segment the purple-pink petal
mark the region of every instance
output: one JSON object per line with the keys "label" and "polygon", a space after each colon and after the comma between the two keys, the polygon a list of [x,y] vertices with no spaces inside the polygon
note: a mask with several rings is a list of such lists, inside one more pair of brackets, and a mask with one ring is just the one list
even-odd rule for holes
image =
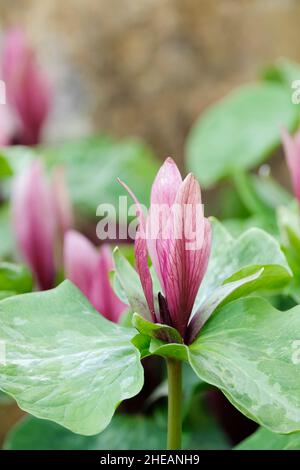
{"label": "purple-pink petal", "polygon": [[172,158],[168,157],[160,168],[153,183],[151,193],[151,206],[154,204],[166,204],[170,207],[175,201],[176,196],[179,188],[182,182],[182,178],[178,168],[176,164]]}
{"label": "purple-pink petal", "polygon": [[139,202],[134,194],[128,186],[123,182],[119,178],[119,181],[129,194],[132,198],[135,203],[136,207],[136,212],[138,219],[139,225],[136,233],[135,242],[135,254],[136,266],[140,279],[141,283],[149,309],[152,318],[155,323],[156,319],[156,314],[154,304],[153,289],[153,285],[148,263],[148,255],[146,237],[146,227],[145,218],[141,207]]}
{"label": "purple-pink petal", "polygon": [[183,181],[178,191],[172,211],[170,216],[167,237],[160,236],[157,241],[157,250],[162,276],[162,286],[167,302],[173,326],[184,336],[196,296],[207,267],[211,243],[211,233],[209,221],[204,218],[201,202],[200,186],[194,176],[190,174]]}
{"label": "purple-pink petal", "polygon": [[165,161],[159,170],[152,186],[151,195],[151,204],[146,224],[147,236],[147,246],[150,257],[161,284],[163,281],[156,245],[156,241],[159,233],[166,224],[170,214],[170,207],[174,204],[177,193],[182,181],[181,175],[173,159],[169,157]]}

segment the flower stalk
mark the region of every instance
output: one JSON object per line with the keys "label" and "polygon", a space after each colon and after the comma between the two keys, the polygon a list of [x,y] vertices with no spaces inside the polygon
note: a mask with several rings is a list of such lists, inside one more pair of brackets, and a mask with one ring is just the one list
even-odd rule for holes
{"label": "flower stalk", "polygon": [[167,358],[166,360],[167,364],[168,384],[168,424],[167,447],[168,450],[177,450],[181,449],[182,420],[182,362],[173,359]]}

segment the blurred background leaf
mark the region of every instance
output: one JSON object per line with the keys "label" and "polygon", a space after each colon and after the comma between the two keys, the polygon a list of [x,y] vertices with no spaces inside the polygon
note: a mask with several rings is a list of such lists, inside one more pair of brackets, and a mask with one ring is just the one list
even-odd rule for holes
{"label": "blurred background leaf", "polygon": [[282,124],[291,131],[297,125],[298,115],[297,107],[292,104],[290,93],[286,88],[276,84],[259,83],[257,84],[244,86],[232,92],[220,101],[209,108],[201,115],[192,128],[186,142],[186,155],[188,168],[196,174],[202,185],[206,188],[213,186],[223,178],[231,176],[238,170],[248,170],[263,162],[280,143],[279,129]]}
{"label": "blurred background leaf", "polygon": [[288,434],[281,434],[273,433],[267,429],[263,428],[259,428],[254,434],[247,438],[234,448],[237,450],[300,450],[300,432],[296,433]]}

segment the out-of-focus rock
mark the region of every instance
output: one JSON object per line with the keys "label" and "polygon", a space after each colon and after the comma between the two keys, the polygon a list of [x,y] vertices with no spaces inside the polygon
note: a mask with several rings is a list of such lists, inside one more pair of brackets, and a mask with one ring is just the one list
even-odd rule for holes
{"label": "out-of-focus rock", "polygon": [[206,106],[221,97],[236,85],[254,79],[259,69],[279,56],[287,56],[295,60],[300,60],[300,51],[298,44],[300,13],[300,3],[295,0],[169,0],[20,0],[16,2],[0,0],[1,26],[19,23],[25,27],[54,81],[58,91],[51,124],[48,129],[47,138],[55,138],[83,134],[93,130],[106,130],[118,136],[133,134],[143,137],[151,144],[161,157],[171,153],[182,163],[185,136],[193,121]]}

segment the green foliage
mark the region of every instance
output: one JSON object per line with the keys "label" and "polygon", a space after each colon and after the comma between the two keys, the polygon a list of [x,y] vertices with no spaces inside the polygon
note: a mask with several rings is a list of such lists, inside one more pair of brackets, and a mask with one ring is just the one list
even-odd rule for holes
{"label": "green foliage", "polygon": [[0,228],[1,226],[0,235],[0,259],[6,259],[11,258],[12,254],[14,250],[14,237],[12,232],[11,221],[10,208],[8,204],[2,204],[0,207]]}
{"label": "green foliage", "polygon": [[41,157],[49,169],[59,165],[65,166],[67,180],[72,200],[77,209],[83,214],[95,218],[97,206],[102,203],[113,205],[118,210],[119,196],[124,195],[123,188],[117,183],[117,176],[121,177],[130,186],[134,186],[137,196],[143,204],[148,201],[151,185],[159,166],[150,149],[141,141],[130,138],[118,141],[106,136],[102,135],[49,146],[45,146],[34,149],[19,147],[12,147],[1,150],[16,174],[23,170],[33,157]]}
{"label": "green foliage", "polygon": [[32,277],[26,266],[18,265],[6,262],[0,262],[0,295],[4,291],[11,295],[24,293],[32,291]]}
{"label": "green foliage", "polygon": [[235,450],[300,450],[300,433],[294,433],[286,435],[274,433],[264,428],[259,428],[256,432],[236,446]]}
{"label": "green foliage", "polygon": [[298,118],[298,109],[291,101],[290,90],[278,84],[268,82],[244,86],[236,90],[208,109],[195,123],[187,139],[186,150],[187,163],[190,170],[196,174],[204,188],[211,187],[223,178],[232,176],[237,171],[248,170],[263,162],[280,143],[279,127],[283,125],[290,130],[295,128]]}

